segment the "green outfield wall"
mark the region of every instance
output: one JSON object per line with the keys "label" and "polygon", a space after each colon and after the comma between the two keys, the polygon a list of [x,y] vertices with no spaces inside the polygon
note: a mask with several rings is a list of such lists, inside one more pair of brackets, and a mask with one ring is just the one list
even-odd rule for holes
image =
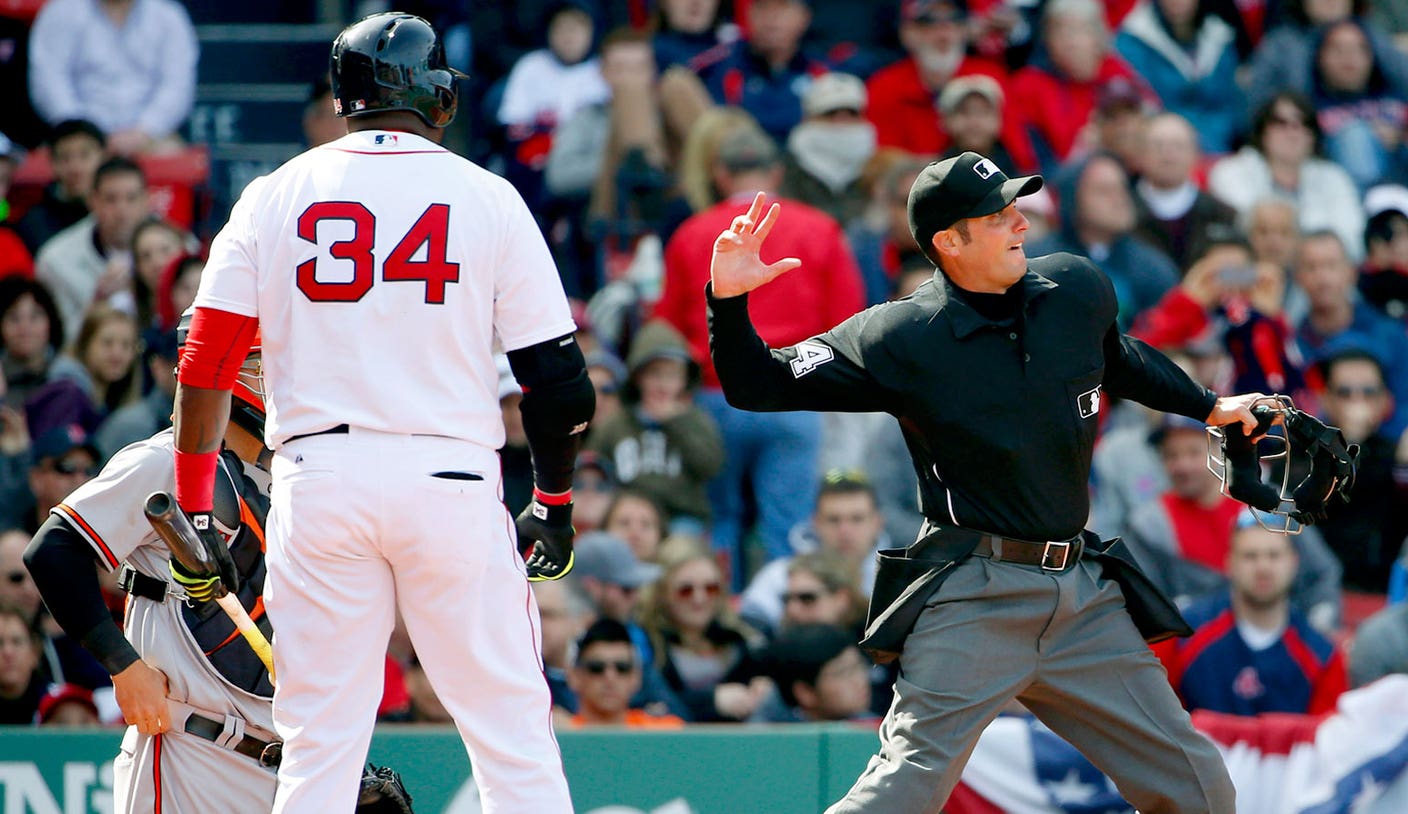
{"label": "green outfield wall", "polygon": [[[559,742],[578,814],[740,814],[751,811],[772,814],[816,814],[848,788],[879,743],[874,730],[844,726],[797,725],[780,727],[700,726],[677,732],[592,731],[560,733]],[[108,730],[46,730],[0,726],[0,814],[111,814],[112,761],[122,733]],[[418,814],[474,814],[480,810],[467,758],[456,733],[449,727],[406,725],[378,726],[369,760],[394,766],[402,773]]]}

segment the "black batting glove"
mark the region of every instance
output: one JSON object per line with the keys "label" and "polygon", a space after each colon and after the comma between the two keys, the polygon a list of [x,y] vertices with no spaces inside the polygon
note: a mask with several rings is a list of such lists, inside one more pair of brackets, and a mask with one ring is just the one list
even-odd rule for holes
{"label": "black batting glove", "polygon": [[560,579],[571,571],[575,558],[572,541],[576,533],[571,523],[572,504],[552,505],[541,503],[535,498],[516,519],[519,551],[524,558],[530,581],[546,581]]}

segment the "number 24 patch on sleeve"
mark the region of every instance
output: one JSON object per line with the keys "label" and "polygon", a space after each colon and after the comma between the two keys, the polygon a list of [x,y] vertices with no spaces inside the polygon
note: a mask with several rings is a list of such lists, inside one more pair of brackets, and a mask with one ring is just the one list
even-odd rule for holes
{"label": "number 24 patch on sleeve", "polygon": [[794,378],[799,378],[834,359],[834,351],[828,346],[818,342],[806,341],[794,346],[797,356],[790,363]]}

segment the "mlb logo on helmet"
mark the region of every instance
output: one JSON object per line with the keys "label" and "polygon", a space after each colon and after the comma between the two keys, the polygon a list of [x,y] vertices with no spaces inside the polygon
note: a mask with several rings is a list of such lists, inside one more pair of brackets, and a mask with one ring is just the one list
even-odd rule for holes
{"label": "mlb logo on helmet", "polygon": [[352,111],[355,112],[359,112],[366,109],[367,103],[361,99],[357,99],[351,101]]}
{"label": "mlb logo on helmet", "polygon": [[991,160],[984,158],[976,163],[973,168],[975,172],[983,179],[987,179],[999,171],[997,167]]}

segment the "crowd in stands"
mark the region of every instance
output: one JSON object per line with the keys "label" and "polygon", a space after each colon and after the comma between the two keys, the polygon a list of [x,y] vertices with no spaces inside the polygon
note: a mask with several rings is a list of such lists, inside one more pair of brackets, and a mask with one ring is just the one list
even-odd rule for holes
{"label": "crowd in stands", "polygon": [[[1339,428],[1362,452],[1350,502],[1295,537],[1268,532],[1209,472],[1204,425],[1125,403],[1105,404],[1093,470],[1091,529],[1125,539],[1197,629],[1194,636],[1156,649],[1188,708],[1243,715],[1330,710],[1341,691],[1408,668],[1408,183],[1408,14],[1358,0],[653,0],[584,0],[405,3],[443,28],[451,61],[472,74],[447,144],[513,181],[538,218],[572,298],[598,405],[574,481],[577,567],[567,580],[535,586],[543,622],[543,657],[561,725],[672,728],[691,722],[876,721],[888,707],[894,668],[871,664],[856,646],[879,548],[908,544],[922,523],[904,433],[887,415],[741,412],[726,403],[708,353],[704,298],[710,243],[759,189],[784,202],[768,250],[803,265],[752,295],[749,309],[760,336],[774,346],[802,341],[870,305],[906,296],[936,273],[912,239],[904,210],[910,184],[929,160],[975,149],[1011,174],[1043,172],[1048,188],[1018,202],[1031,224],[1026,253],[1071,252],[1091,257],[1115,283],[1121,328],[1166,352],[1216,392],[1279,392]],[[177,317],[192,303],[215,222],[187,227],[156,217],[143,159],[182,147],[181,124],[192,112],[199,47],[189,16],[175,0],[47,0],[26,32],[28,99],[45,128],[0,136],[0,724],[114,721],[107,677],[46,615],[20,556],[51,508],[125,445],[171,426]],[[385,720],[448,721],[400,629],[388,652]],[[515,514],[529,501],[532,467],[517,411],[521,393],[506,364],[500,366],[505,501]],[[41,197],[20,212],[3,203],[15,168],[42,154],[53,174]],[[302,122],[309,147],[340,136],[325,77],[308,77],[314,87]]]}

